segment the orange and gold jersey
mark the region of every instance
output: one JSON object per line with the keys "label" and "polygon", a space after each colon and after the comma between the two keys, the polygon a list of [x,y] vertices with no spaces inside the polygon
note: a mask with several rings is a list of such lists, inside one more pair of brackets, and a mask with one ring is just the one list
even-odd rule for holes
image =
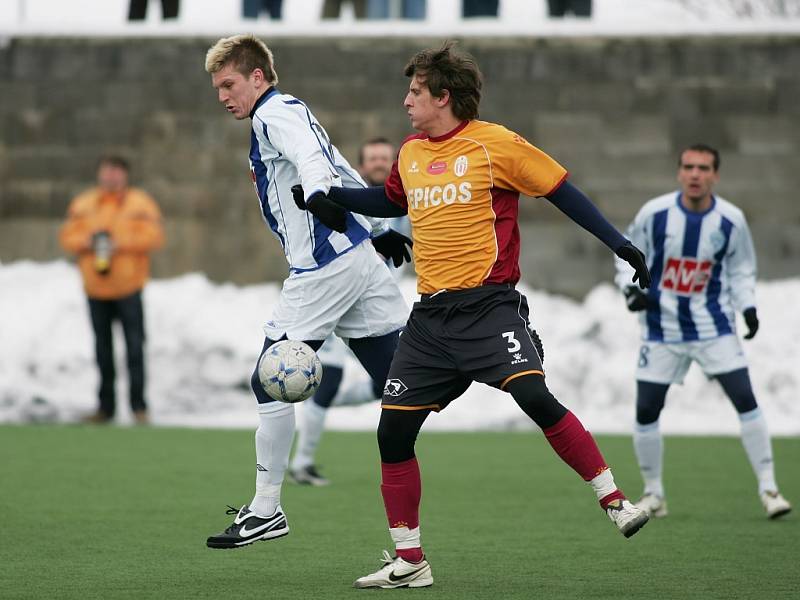
{"label": "orange and gold jersey", "polygon": [[476,120],[464,122],[448,134],[433,138],[423,135],[410,136],[403,144],[385,186],[387,196],[395,203],[407,208],[413,231],[415,265],[418,276],[418,292],[423,293],[472,288],[491,283],[516,283],[520,276],[518,263],[520,243],[517,219],[519,193],[535,197],[547,195],[556,190],[567,175],[566,170],[553,159],[518,135],[500,125]]}

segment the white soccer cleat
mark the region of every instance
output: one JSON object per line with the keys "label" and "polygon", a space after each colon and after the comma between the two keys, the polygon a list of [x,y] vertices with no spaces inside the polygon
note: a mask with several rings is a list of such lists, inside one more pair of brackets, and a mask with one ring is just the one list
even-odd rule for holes
{"label": "white soccer cleat", "polygon": [[430,565],[425,559],[418,563],[410,563],[399,557],[391,557],[388,552],[384,549],[382,561],[385,565],[376,572],[357,579],[352,586],[356,588],[382,588],[387,589],[405,587],[414,588],[432,586],[433,580]]}
{"label": "white soccer cleat", "polygon": [[635,504],[635,506],[647,512],[649,516],[659,518],[664,517],[668,515],[667,504],[664,497],[649,493],[645,493]]}
{"label": "white soccer cleat", "polygon": [[629,538],[648,522],[649,516],[647,512],[633,504],[626,499],[621,500],[615,500],[610,503],[606,509],[607,515],[625,537]]}
{"label": "white soccer cleat", "polygon": [[761,501],[765,509],[769,519],[775,519],[790,513],[792,508],[790,503],[777,491],[768,491],[761,494]]}

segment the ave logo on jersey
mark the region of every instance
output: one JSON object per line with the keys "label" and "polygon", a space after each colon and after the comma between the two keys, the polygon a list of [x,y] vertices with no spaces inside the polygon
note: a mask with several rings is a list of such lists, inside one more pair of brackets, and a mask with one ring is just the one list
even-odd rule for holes
{"label": "ave logo on jersey", "polygon": [[695,258],[679,258],[671,257],[667,260],[661,280],[661,289],[668,290],[680,295],[690,295],[703,292],[710,278],[712,266],[712,260],[699,261]]}

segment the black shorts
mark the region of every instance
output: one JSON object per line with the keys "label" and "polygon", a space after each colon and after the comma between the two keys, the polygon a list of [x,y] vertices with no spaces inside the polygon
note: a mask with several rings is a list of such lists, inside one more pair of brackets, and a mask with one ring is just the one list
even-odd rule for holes
{"label": "black shorts", "polygon": [[414,305],[407,324],[400,337],[385,387],[382,401],[383,407],[403,410],[442,409],[466,390],[474,380],[501,389],[511,380],[525,374],[543,374],[541,342],[528,323],[528,305],[524,296],[508,285],[486,285],[478,288],[441,293],[424,297]]}

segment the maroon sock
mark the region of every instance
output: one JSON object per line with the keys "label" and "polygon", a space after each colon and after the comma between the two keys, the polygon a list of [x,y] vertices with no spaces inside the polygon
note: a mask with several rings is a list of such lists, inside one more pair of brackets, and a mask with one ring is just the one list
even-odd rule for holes
{"label": "maroon sock", "polygon": [[585,430],[582,424],[574,414],[568,411],[556,424],[543,430],[549,442],[560,458],[576,471],[584,480],[588,482],[608,468],[591,434]]}
{"label": "maroon sock", "polygon": [[[419,527],[419,518],[418,514],[421,495],[421,481],[419,467],[416,458],[399,463],[381,463],[382,477],[381,491],[390,528],[406,527],[412,529]],[[422,560],[423,554],[421,547],[405,549],[397,549],[396,554],[408,562],[418,562]]]}
{"label": "maroon sock", "polygon": [[[621,501],[626,499],[625,495],[623,494],[621,490],[618,489],[613,492],[605,496],[599,500],[599,502],[603,510],[606,510],[610,504],[611,504],[615,501]],[[619,508],[619,505],[616,506]]]}
{"label": "maroon sock", "polygon": [[402,558],[407,562],[412,563],[419,563],[424,557],[424,555],[421,548],[412,548],[408,549],[396,549],[396,555]]}

